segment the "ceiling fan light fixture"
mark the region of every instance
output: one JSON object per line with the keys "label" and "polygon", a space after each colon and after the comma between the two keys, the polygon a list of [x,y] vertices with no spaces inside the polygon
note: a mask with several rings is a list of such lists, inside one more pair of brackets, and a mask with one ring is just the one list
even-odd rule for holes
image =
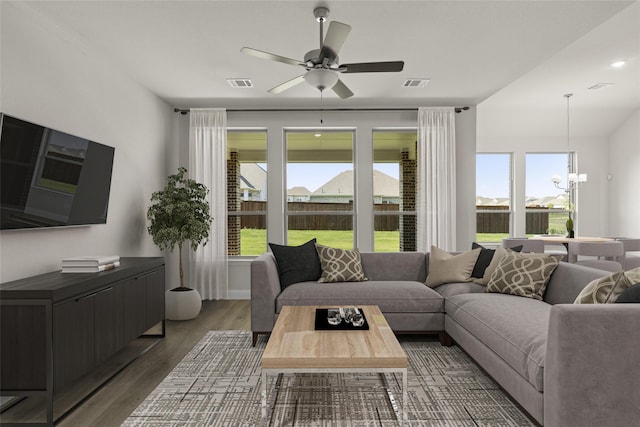
{"label": "ceiling fan light fixture", "polygon": [[321,91],[323,91],[326,89],[331,89],[337,83],[338,79],[338,75],[333,71],[326,69],[314,69],[307,72],[304,76],[305,81],[312,86]]}

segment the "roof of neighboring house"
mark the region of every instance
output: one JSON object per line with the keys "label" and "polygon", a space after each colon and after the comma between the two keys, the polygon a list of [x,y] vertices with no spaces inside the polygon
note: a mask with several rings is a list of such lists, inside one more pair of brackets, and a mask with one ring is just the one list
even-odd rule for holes
{"label": "roof of neighboring house", "polygon": [[479,196],[477,197],[476,198],[476,206],[509,206],[509,198],[491,198]]}
{"label": "roof of neighboring house", "polygon": [[241,175],[240,180],[240,189],[249,189],[259,191],[263,190],[266,183],[267,175],[267,171],[258,164],[256,163],[240,163],[240,171]]}
{"label": "roof of neighboring house", "polygon": [[539,206],[546,207],[550,205],[555,206],[553,207],[560,206],[566,206],[568,203],[568,196],[565,194],[561,194],[554,196],[547,196],[540,198],[526,199],[526,206]]}
{"label": "roof of neighboring house", "polygon": [[311,191],[306,188],[307,187],[301,186],[297,186],[295,187],[291,187],[293,188],[287,190],[287,195],[290,196],[307,196],[311,195]]}
{"label": "roof of neighboring house", "polygon": [[[353,195],[353,186],[354,182],[353,175],[353,170],[349,170],[340,173],[313,192],[312,195],[317,196]],[[399,180],[379,171],[374,169],[373,174],[373,190],[374,196],[395,197],[399,197]]]}

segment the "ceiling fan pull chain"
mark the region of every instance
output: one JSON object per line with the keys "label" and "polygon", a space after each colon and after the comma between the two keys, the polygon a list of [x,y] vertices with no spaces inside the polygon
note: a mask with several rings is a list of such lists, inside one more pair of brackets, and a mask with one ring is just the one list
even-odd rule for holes
{"label": "ceiling fan pull chain", "polygon": [[323,122],[323,110],[324,112],[323,103],[323,92],[322,90],[320,91],[321,95],[321,101],[320,118],[320,123],[322,126]]}

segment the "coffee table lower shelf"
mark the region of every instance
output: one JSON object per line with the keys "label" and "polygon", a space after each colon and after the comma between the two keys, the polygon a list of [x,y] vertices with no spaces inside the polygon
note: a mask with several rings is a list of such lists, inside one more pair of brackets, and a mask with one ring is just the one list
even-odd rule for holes
{"label": "coffee table lower shelf", "polygon": [[[286,368],[263,368],[261,374],[261,388],[262,420],[265,427],[269,424],[275,403],[275,398],[278,392],[283,374],[296,374],[309,373],[313,374],[334,373],[348,373],[352,374],[365,373],[367,374],[376,373],[380,374],[386,392],[397,419],[402,426],[407,419],[407,368]],[[402,397],[400,409],[398,403],[387,381],[386,374],[402,374],[401,389]],[[271,401],[268,405],[267,375],[277,375],[276,385],[272,397]]]}

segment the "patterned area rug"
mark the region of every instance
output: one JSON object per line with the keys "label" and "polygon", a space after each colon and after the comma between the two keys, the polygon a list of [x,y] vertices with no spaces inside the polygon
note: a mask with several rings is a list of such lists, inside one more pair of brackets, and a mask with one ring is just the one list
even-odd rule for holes
{"label": "patterned area rug", "polygon": [[[123,426],[252,426],[261,424],[260,358],[266,343],[266,337],[261,337],[256,347],[251,347],[251,334],[247,331],[210,331],[126,420]],[[425,337],[399,337],[409,361],[408,380],[408,426],[532,426],[536,425],[457,347],[442,347],[438,341]],[[378,374],[299,374],[284,375],[278,392],[274,395],[276,376],[268,376],[268,391],[275,402],[269,426],[400,426],[385,390],[383,381]],[[401,399],[400,386],[401,378],[388,375],[389,385],[395,396]]]}

